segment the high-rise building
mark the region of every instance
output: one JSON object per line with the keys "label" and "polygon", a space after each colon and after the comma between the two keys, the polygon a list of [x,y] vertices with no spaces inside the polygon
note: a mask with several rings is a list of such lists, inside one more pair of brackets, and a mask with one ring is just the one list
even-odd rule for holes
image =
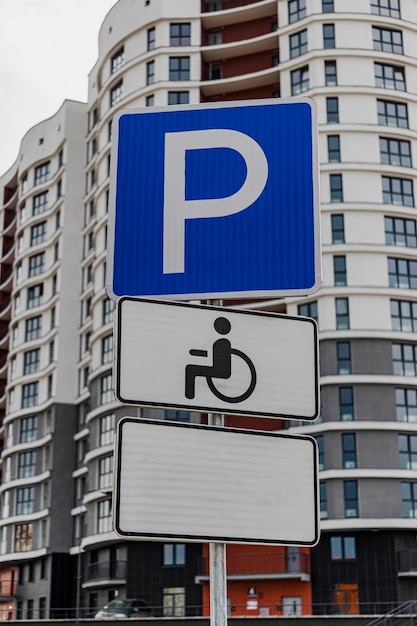
{"label": "high-rise building", "polygon": [[[310,96],[318,106],[323,260],[323,287],[314,295],[239,305],[317,318],[320,332],[321,416],[315,423],[248,419],[243,424],[315,435],[319,448],[322,541],[313,550],[284,551],[262,571],[262,558],[247,549],[247,563],[256,563],[256,586],[243,574],[245,549],[231,558],[230,580],[244,579],[230,597],[231,608],[245,603],[244,613],[376,613],[417,595],[417,386],[417,345],[414,321],[417,316],[417,239],[414,192],[417,156],[417,46],[415,0],[119,0],[105,18],[100,31],[98,59],[89,76],[88,104],[66,102],[56,116],[33,128],[23,139],[18,159],[0,180],[2,199],[0,287],[0,401],[4,440],[1,494],[0,576],[18,586],[3,601],[6,615],[12,600],[21,616],[39,616],[59,607],[76,605],[94,610],[115,596],[143,598],[165,615],[198,614],[206,600],[207,570],[200,566],[200,545],[120,541],[111,529],[113,429],[121,415],[199,421],[199,414],[120,406],[112,393],[113,303],[105,294],[111,131],[113,115],[122,108],[276,97]],[[262,605],[263,583],[262,575],[276,581],[276,602]],[[60,597],[56,583],[63,570],[74,579],[66,588],[71,597]],[[291,587],[279,587],[281,579],[291,580]]]}

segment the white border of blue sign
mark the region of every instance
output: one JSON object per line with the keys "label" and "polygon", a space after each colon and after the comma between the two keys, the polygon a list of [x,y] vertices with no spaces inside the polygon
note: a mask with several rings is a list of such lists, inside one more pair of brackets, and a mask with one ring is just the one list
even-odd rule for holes
{"label": "white border of blue sign", "polygon": [[[321,248],[320,225],[318,142],[317,106],[311,98],[288,98],[286,99],[274,99],[205,103],[190,105],[180,105],[135,109],[123,109],[117,112],[113,119],[113,127],[111,153],[110,188],[109,207],[106,284],[106,291],[109,297],[116,300],[124,296],[132,297],[177,300],[227,298],[256,298],[310,295],[318,291],[321,285]],[[224,109],[228,108],[294,104],[302,103],[310,105],[312,133],[311,139],[312,155],[312,202],[314,231],[313,235],[314,249],[314,268],[315,282],[311,287],[299,289],[295,288],[257,290],[223,291],[186,292],[180,293],[163,293],[158,294],[150,293],[131,294],[114,292],[115,242],[117,179],[119,132],[119,121],[121,117],[128,115],[157,114],[163,112],[187,111],[207,109]]]}

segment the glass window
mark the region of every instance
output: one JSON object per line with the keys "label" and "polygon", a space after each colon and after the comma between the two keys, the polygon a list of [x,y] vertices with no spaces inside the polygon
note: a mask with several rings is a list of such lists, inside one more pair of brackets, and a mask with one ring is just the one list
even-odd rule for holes
{"label": "glass window", "polygon": [[146,99],[145,104],[147,107],[154,106],[154,94],[152,94],[147,96],[146,95]]}
{"label": "glass window", "polygon": [[342,452],[343,468],[346,469],[357,468],[356,436],[355,433],[342,433]]}
{"label": "glass window", "polygon": [[393,343],[392,346],[393,374],[396,375],[413,377],[417,375],[417,345],[411,344]]}
{"label": "glass window", "polygon": [[393,89],[403,91],[406,89],[405,82],[405,71],[403,67],[375,62],[374,65],[376,86],[388,89]]}
{"label": "glass window", "polygon": [[188,411],[172,410],[165,410],[164,413],[164,419],[167,420],[185,422],[189,422],[190,415]]}
{"label": "glass window", "polygon": [[323,470],[325,469],[324,448],[324,439],[323,435],[316,435],[315,438],[317,443],[318,453],[318,458],[319,470]]}
{"label": "glass window", "polygon": [[408,128],[408,113],[407,104],[392,101],[380,100],[378,98],[377,102],[378,124],[395,127]]}
{"label": "glass window", "polygon": [[25,515],[30,514],[34,512],[34,487],[24,487],[16,489],[16,515]]}
{"label": "glass window", "polygon": [[99,459],[99,462],[98,489],[104,489],[111,488],[113,483],[113,459],[112,455],[110,455]]}
{"label": "glass window", "polygon": [[125,58],[124,51],[124,47],[121,47],[111,58],[111,73],[113,73],[120,69],[124,63]]}
{"label": "glass window", "polygon": [[308,66],[304,66],[291,72],[291,95],[296,95],[305,91],[309,89],[309,70]]}
{"label": "glass window", "polygon": [[25,341],[30,341],[39,338],[41,335],[41,326],[42,316],[35,316],[26,320],[25,325]]}
{"label": "glass window", "polygon": [[348,298],[336,298],[335,301],[336,323],[336,328],[339,330],[349,329],[350,325],[349,318],[349,302]]}
{"label": "glass window", "polygon": [[36,453],[33,451],[27,451],[19,454],[18,459],[18,478],[22,478],[33,477],[36,473]]}
{"label": "glass window", "polygon": [[190,23],[170,23],[170,46],[189,46],[191,42],[190,39],[191,27]]}
{"label": "glass window", "polygon": [[34,176],[34,182],[35,186],[45,182],[48,180],[50,172],[50,161],[47,161],[35,167]]}
{"label": "glass window", "polygon": [[328,515],[327,491],[327,483],[324,481],[320,481],[320,487],[319,485],[320,493],[320,519],[327,519]]}
{"label": "glass window", "polygon": [[154,83],[155,77],[155,62],[156,61],[152,60],[146,63],[146,85],[150,85],[150,84]]}
{"label": "glass window", "polygon": [[288,17],[289,23],[292,23],[298,21],[306,16],[306,0],[288,0]]}
{"label": "glass window", "polygon": [[333,244],[345,243],[344,214],[332,214],[331,217],[332,241]]}
{"label": "glass window", "polygon": [[349,386],[339,387],[339,412],[341,421],[354,421],[354,408],[353,387]]}
{"label": "glass window", "polygon": [[329,174],[330,188],[330,202],[343,202],[343,181],[342,174]]}
{"label": "glass window", "polygon": [[39,388],[39,384],[36,380],[36,382],[32,382],[27,384],[22,385],[22,393],[21,408],[26,408],[37,405],[38,401]]}
{"label": "glass window", "polygon": [[324,65],[325,69],[325,86],[333,86],[337,85],[337,67],[336,60],[326,60]]}
{"label": "glass window", "polygon": [[32,415],[34,416],[30,416],[22,418],[20,422],[20,432],[19,443],[25,443],[36,440],[37,436],[37,415]]}
{"label": "glass window", "polygon": [[395,139],[384,137],[379,137],[380,149],[381,163],[394,165],[398,165],[406,167],[412,167],[411,158],[411,141]]}
{"label": "glass window", "polygon": [[334,286],[347,286],[346,256],[345,255],[335,255],[333,258],[334,280]]}
{"label": "glass window", "polygon": [[356,541],[354,536],[330,536],[330,552],[332,560],[351,559],[356,559]]}
{"label": "glass window", "polygon": [[31,227],[30,236],[30,242],[31,246],[34,246],[45,241],[46,231],[46,221],[45,221]]}
{"label": "glass window", "polygon": [[107,336],[102,339],[102,347],[101,352],[102,356],[101,360],[102,364],[111,363],[113,359],[113,334]]}
{"label": "glass window", "polygon": [[344,487],[344,495],[345,513],[345,517],[359,517],[358,494],[358,486],[356,480],[350,480],[348,481],[344,481],[343,485]]}
{"label": "glass window", "polygon": [[413,181],[409,179],[394,177],[382,176],[382,180],[383,202],[387,204],[394,204],[414,207]]}
{"label": "glass window", "polygon": [[350,342],[337,342],[337,364],[338,374],[340,375],[351,374],[351,357]]}
{"label": "glass window", "polygon": [[326,97],[326,105],[327,123],[339,123],[339,108],[338,97]]}
{"label": "glass window", "polygon": [[305,29],[296,33],[295,33],[289,37],[290,54],[290,58],[294,58],[306,53],[308,51],[307,38],[307,29]]}
{"label": "glass window", "polygon": [[402,300],[395,300],[390,300],[392,329],[396,331],[411,332],[417,332],[417,302]]}
{"label": "glass window", "polygon": [[315,301],[311,301],[298,305],[297,310],[299,315],[313,318],[318,324],[318,305],[316,299]]}
{"label": "glass window", "polygon": [[402,32],[398,30],[394,30],[390,29],[373,26],[372,28],[373,40],[373,46],[374,50],[382,51],[400,54],[403,54]]}
{"label": "glass window", "polygon": [[123,98],[123,82],[121,79],[110,91],[110,106],[113,106]]}
{"label": "glass window", "polygon": [[396,413],[396,421],[409,422],[413,423],[417,422],[417,389],[413,388],[396,388],[395,391]]}
{"label": "glass window", "polygon": [[98,503],[97,512],[97,533],[103,533],[110,532],[112,529],[112,513],[111,500],[105,500]]}
{"label": "glass window", "polygon": [[168,105],[184,104],[188,104],[189,102],[189,92],[187,91],[172,91],[168,92]]}
{"label": "glass window", "polygon": [[44,271],[45,253],[43,252],[29,257],[29,267],[28,276],[31,277],[41,274]]}
{"label": "glass window", "polygon": [[327,135],[328,155],[328,162],[341,162],[340,141],[340,135]]}
{"label": "glass window", "polygon": [[405,259],[388,257],[388,268],[389,286],[392,287],[411,289],[417,288],[417,261]]}
{"label": "glass window", "polygon": [[409,469],[413,470],[417,469],[417,435],[403,434],[398,435],[399,461],[399,465],[400,469]]}
{"label": "glass window", "polygon": [[[32,550],[32,524],[17,524],[15,527],[15,537],[14,552],[23,552]],[[32,613],[33,611],[33,599],[32,601]],[[29,611],[29,602],[28,600],[28,613]],[[33,616],[28,618],[33,619]]]}
{"label": "glass window", "polygon": [[185,587],[163,587],[163,617],[185,617]]}
{"label": "glass window", "polygon": [[333,13],[334,11],[334,0],[322,0],[322,12],[325,13]]}
{"label": "glass window", "polygon": [[48,207],[48,190],[43,192],[33,197],[32,202],[32,216],[34,216],[43,213]]}
{"label": "glass window", "polygon": [[391,245],[404,246],[416,248],[417,247],[417,243],[416,220],[412,219],[396,218],[385,216],[384,220],[385,228],[385,236],[386,244]]}
{"label": "glass window", "polygon": [[400,6],[399,4],[400,0],[371,0],[371,13],[375,14],[397,18],[400,18]]}
{"label": "glass window", "polygon": [[114,401],[114,398],[112,382],[112,374],[108,374],[101,377],[100,382],[100,395],[101,403],[103,404]]}
{"label": "glass window", "polygon": [[114,438],[115,422],[115,414],[110,414],[100,418],[99,444],[101,446],[107,445],[113,443]]}
{"label": "glass window", "polygon": [[38,348],[25,352],[23,356],[24,358],[24,366],[23,371],[24,375],[30,374],[38,371],[40,363],[40,349]]}
{"label": "glass window", "polygon": [[149,51],[154,49],[155,47],[155,27],[152,27],[147,30],[147,50]]}
{"label": "glass window", "polygon": [[323,24],[323,45],[324,49],[329,49],[334,48],[336,47],[335,40],[335,25],[333,24]]}
{"label": "glass window", "polygon": [[402,516],[405,518],[417,518],[417,482],[401,482],[402,508]]}
{"label": "glass window", "polygon": [[180,566],[185,565],[185,544],[177,543],[167,543],[163,545],[163,565],[168,566]]}
{"label": "glass window", "polygon": [[38,306],[42,304],[43,292],[43,284],[39,284],[28,288],[27,293],[27,309],[32,308]]}
{"label": "glass window", "polygon": [[190,80],[190,57],[185,56],[183,57],[169,57],[169,80],[174,81]]}
{"label": "glass window", "polygon": [[103,302],[103,324],[107,324],[108,323],[113,322],[115,306],[114,300],[106,299]]}

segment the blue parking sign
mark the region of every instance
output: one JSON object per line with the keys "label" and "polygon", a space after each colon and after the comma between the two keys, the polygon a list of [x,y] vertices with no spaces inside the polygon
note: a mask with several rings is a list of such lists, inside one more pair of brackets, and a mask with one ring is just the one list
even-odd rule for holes
{"label": "blue parking sign", "polygon": [[313,101],[306,99],[280,100],[275,99],[123,110],[113,120],[109,220],[108,253],[106,288],[110,297],[117,299],[123,296],[152,297],[180,300],[195,298],[254,298],[315,293],[320,287],[321,276],[319,223],[317,135],[316,109]]}

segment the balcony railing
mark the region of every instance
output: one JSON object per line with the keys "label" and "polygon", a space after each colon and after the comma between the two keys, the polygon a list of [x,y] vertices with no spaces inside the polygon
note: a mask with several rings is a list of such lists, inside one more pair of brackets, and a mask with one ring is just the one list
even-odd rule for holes
{"label": "balcony railing", "polygon": [[94,563],[87,565],[85,575],[85,581],[94,581],[114,579],[126,579],[127,561],[102,561],[100,562]]}

